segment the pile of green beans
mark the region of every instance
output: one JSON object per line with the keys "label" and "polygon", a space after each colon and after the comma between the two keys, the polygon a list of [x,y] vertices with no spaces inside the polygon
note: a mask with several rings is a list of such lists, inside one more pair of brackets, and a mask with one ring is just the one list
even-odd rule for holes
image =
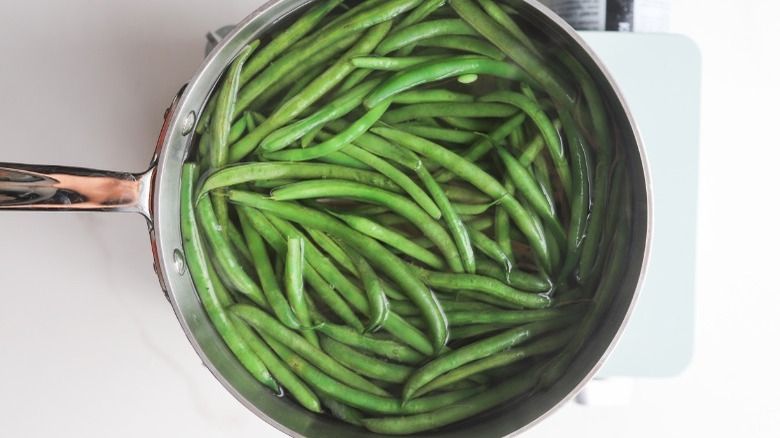
{"label": "pile of green beans", "polygon": [[630,240],[631,190],[622,152],[615,148],[607,111],[586,69],[542,39],[511,6],[496,0],[379,0],[356,2],[325,0],[314,3],[272,35],[264,35],[244,48],[226,70],[199,118],[197,142],[184,167],[182,189],[182,230],[187,263],[202,304],[228,348],[258,381],[276,393],[285,393],[311,412],[328,413],[348,423],[380,433],[405,434],[443,427],[485,412],[501,404],[542,391],[560,378],[607,310],[621,281]]}

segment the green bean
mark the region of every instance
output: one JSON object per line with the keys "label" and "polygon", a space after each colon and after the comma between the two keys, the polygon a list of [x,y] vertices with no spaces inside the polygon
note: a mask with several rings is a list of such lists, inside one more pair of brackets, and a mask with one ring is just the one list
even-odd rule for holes
{"label": "green bean", "polygon": [[569,165],[566,159],[565,151],[559,135],[552,123],[541,108],[525,95],[518,93],[503,91],[498,91],[483,96],[480,100],[488,102],[499,102],[511,104],[516,106],[526,113],[539,129],[543,136],[560,178],[566,195],[570,197],[571,189],[571,177]]}
{"label": "green bean", "polygon": [[[258,41],[254,41],[242,49],[229,67],[218,94],[216,101],[213,119],[211,123],[211,140],[209,150],[209,163],[212,168],[219,168],[227,164],[230,132],[235,106],[236,95],[238,90],[238,77],[247,58],[258,45]],[[224,193],[214,193],[212,200],[218,224],[223,227],[227,226],[228,219],[227,206],[224,197]]]}
{"label": "green bean", "polygon": [[454,102],[437,102],[435,103],[424,103],[408,105],[401,108],[392,110],[385,113],[382,120],[390,124],[394,124],[410,120],[426,117],[505,117],[513,115],[517,112],[515,108],[509,105],[501,104],[487,104],[471,102],[466,103]]}
{"label": "green bean", "polygon": [[[505,209],[500,207],[495,210],[494,230],[495,240],[499,247],[507,256],[512,267],[516,264],[516,259],[512,247],[510,235],[510,229],[509,216]],[[514,187],[509,181],[505,181],[505,187],[508,193],[514,195]]]}
{"label": "green bean", "polygon": [[532,41],[508,14],[498,5],[492,0],[476,0],[490,17],[503,27],[518,41],[522,44],[535,55],[539,57],[542,57],[541,53],[536,49]]}
{"label": "green bean", "polygon": [[397,249],[407,255],[436,269],[446,269],[446,263],[437,255],[421,247],[416,243],[396,232],[369,219],[364,217],[353,215],[337,213],[333,213],[340,219],[356,230],[389,246]]}
{"label": "green bean", "polygon": [[319,157],[315,160],[318,162],[346,167],[363,170],[371,170],[371,167],[366,165],[362,162],[352,157],[347,155],[340,151],[338,151],[325,156]]}
{"label": "green bean", "polygon": [[565,113],[560,117],[566,127],[565,131],[574,171],[574,177],[572,183],[572,196],[570,200],[570,216],[567,243],[566,256],[560,276],[562,280],[575,268],[579,260],[586,229],[590,202],[590,180],[591,166],[588,148],[583,138],[577,130],[570,114]]}
{"label": "green bean", "polygon": [[446,35],[446,36],[459,35],[478,35],[474,29],[461,19],[441,19],[422,22],[391,33],[377,47],[375,51],[378,54],[383,56],[391,52],[423,40],[437,36]]}
{"label": "green bean", "polygon": [[568,330],[539,339],[526,346],[516,347],[470,363],[442,375],[434,379],[420,389],[417,394],[421,396],[430,392],[463,380],[485,371],[501,367],[532,357],[552,353],[561,349],[572,336],[573,330]]}
{"label": "green bean", "polygon": [[[456,35],[454,36],[444,36],[428,38],[417,43],[420,47],[431,47],[448,49],[480,55],[499,61],[503,60],[507,57],[503,52],[491,44],[480,39],[472,37]],[[463,83],[470,83],[460,81],[465,76],[473,76],[472,83],[479,78],[476,74],[461,75],[458,80]]]}
{"label": "green bean", "polygon": [[505,53],[534,79],[525,82],[539,83],[560,105],[569,105],[574,102],[576,95],[564,81],[558,77],[545,65],[545,61],[536,55],[522,44],[518,44],[516,39],[508,32],[500,26],[469,0],[451,0],[450,5],[460,17],[476,29],[479,33]]}
{"label": "green bean", "polygon": [[474,102],[474,96],[467,94],[455,92],[445,89],[414,89],[396,94],[393,99],[393,103],[400,104],[440,103],[443,102]]}
{"label": "green bean", "polygon": [[493,278],[472,274],[458,274],[428,271],[418,267],[412,267],[413,271],[426,284],[434,288],[440,288],[450,290],[461,290],[479,292],[498,298],[506,302],[528,308],[542,309],[550,306],[549,296],[519,290],[509,286]]}
{"label": "green bean", "polygon": [[269,304],[261,289],[242,268],[235,254],[231,249],[230,244],[217,221],[210,199],[207,197],[202,199],[196,208],[196,215],[215,260],[219,271],[224,277],[225,281],[239,292],[243,294],[262,307],[269,308]]}
{"label": "green bean", "polygon": [[424,360],[425,356],[413,349],[405,345],[392,340],[377,339],[367,334],[358,332],[346,327],[326,323],[318,327],[319,332],[339,342],[371,353],[375,355],[392,361],[409,364],[417,364]]}
{"label": "green bean", "polygon": [[[296,316],[305,327],[311,327],[311,319],[305,298],[303,273],[304,267],[305,240],[299,236],[295,236],[288,239],[288,245],[284,276],[285,287],[290,305]],[[307,330],[302,333],[303,337],[315,346],[319,347],[317,334],[312,331]]]}
{"label": "green bean", "polygon": [[607,157],[606,153],[597,154],[597,160],[595,170],[594,188],[591,195],[592,201],[589,218],[586,228],[586,234],[582,242],[582,249],[579,262],[578,271],[578,276],[581,283],[583,282],[593,274],[597,250],[604,235],[603,224],[607,215],[607,207],[609,199],[611,166],[612,162],[605,161]]}
{"label": "green bean", "polygon": [[227,235],[230,242],[232,248],[238,253],[237,255],[248,263],[251,258],[248,248],[241,233],[232,221],[228,221],[227,226]]}
{"label": "green bean", "polygon": [[510,348],[549,331],[560,327],[570,321],[561,318],[559,319],[534,322],[520,327],[514,328],[488,338],[476,341],[468,345],[441,355],[416,370],[408,379],[404,385],[402,392],[402,401],[406,403],[426,384],[439,376],[476,360],[485,358]]}
{"label": "green bean", "polygon": [[[290,149],[265,153],[262,156],[267,159],[281,161],[306,161],[338,151],[364,133],[383,115],[390,105],[390,103],[386,103],[376,107],[365,114],[348,128],[337,135],[326,141],[315,146],[302,149]],[[270,147],[273,149],[277,146]]]}
{"label": "green bean", "polygon": [[496,148],[509,176],[522,197],[531,205],[549,227],[553,235],[559,244],[565,244],[566,240],[566,236],[562,226],[555,212],[554,207],[526,168],[522,166],[500,145],[496,145]]}
{"label": "green bean", "polygon": [[408,13],[395,27],[396,30],[400,30],[424,20],[425,18],[445,4],[446,0],[424,0],[420,5]]}
{"label": "green bean", "polygon": [[[432,346],[435,351],[439,351],[443,348],[447,338],[446,319],[430,290],[409,270],[408,266],[373,239],[355,233],[348,227],[336,219],[312,209],[277,201],[272,201],[251,193],[233,190],[229,194],[229,199],[237,203],[246,205],[273,213],[306,226],[316,227],[337,237],[354,248],[373,263],[382,267],[384,272],[420,307],[426,319]],[[386,323],[392,323],[392,314]],[[386,328],[390,331],[391,327],[386,324]]]}
{"label": "green bean", "polygon": [[582,313],[580,308],[576,307],[572,310],[569,309],[565,310],[557,308],[536,310],[497,310],[489,311],[485,310],[471,311],[454,311],[448,312],[448,322],[453,326],[459,326],[475,324],[512,324],[516,325],[545,320],[550,320],[558,317],[570,315],[577,312]]}
{"label": "green bean", "polygon": [[249,60],[241,76],[240,84],[245,84],[255,75],[267,66],[275,59],[287,49],[313,29],[323,20],[328,13],[343,2],[343,0],[327,0],[314,6],[303,15],[288,26],[286,27],[284,31],[269,41],[267,45]]}
{"label": "green bean", "polygon": [[449,266],[457,272],[462,272],[463,266],[460,261],[458,249],[444,228],[413,202],[396,194],[369,186],[348,181],[330,180],[323,180],[319,181],[306,181],[274,189],[271,193],[272,200],[283,201],[328,197],[342,197],[385,205],[395,212],[411,221],[422,233],[433,241],[442,252]]}
{"label": "green bean", "polygon": [[246,112],[245,115],[239,118],[231,127],[229,133],[228,140],[228,144],[231,144],[238,140],[244,133],[247,127],[247,117],[249,117]]}
{"label": "green bean", "polygon": [[239,334],[257,356],[263,358],[272,376],[281,384],[285,391],[285,394],[289,393],[305,408],[314,412],[321,413],[322,409],[318,398],[307,385],[300,380],[274,353],[262,339],[241,319],[230,313],[227,314]]}
{"label": "green bean", "polygon": [[[304,60],[349,35],[391,20],[396,16],[418,5],[422,0],[387,0],[348,19],[344,19],[342,24],[323,33],[309,44],[302,45],[299,49],[294,50],[273,64],[274,75],[267,75],[269,83],[273,83],[273,79],[282,77],[294,67],[296,62]],[[231,160],[236,161],[251,152],[264,137],[274,128],[294,118],[297,114],[284,114],[278,111],[276,116],[272,115],[273,121],[265,131],[253,131],[249,136],[251,141],[247,141],[239,148],[235,148],[230,152],[239,158]],[[330,88],[318,86],[312,89],[315,95],[309,96],[306,100],[316,99],[326,93]],[[334,79],[331,83],[335,84],[340,81],[335,78],[342,74],[346,75],[351,69],[346,72],[337,68],[333,75],[324,75],[323,82],[327,79]],[[372,50],[377,42],[372,45],[367,45],[366,52]],[[377,26],[371,30],[375,30],[383,26]],[[353,53],[350,57],[355,55],[360,53]],[[381,39],[382,35],[376,35]],[[265,73],[272,69],[268,68]],[[282,121],[278,125],[277,121]]]}
{"label": "green bean", "polygon": [[197,226],[193,200],[197,166],[193,164],[184,164],[182,174],[181,209],[182,233],[183,247],[191,276],[201,302],[207,314],[225,343],[247,370],[251,374],[260,382],[278,394],[282,393],[277,382],[271,375],[262,359],[256,355],[237,333],[224,308],[231,300],[228,293],[220,282],[206,255],[205,246]]}
{"label": "green bean", "polygon": [[[365,133],[354,141],[355,145],[383,158],[391,160],[409,169],[413,170],[419,167],[421,163],[419,159],[407,153],[408,151],[390,142],[379,136],[369,133]],[[326,128],[336,132],[342,131],[348,127],[349,123],[341,119],[337,119],[327,124]]]}
{"label": "green bean", "polygon": [[549,256],[545,236],[539,233],[534,220],[515,198],[508,195],[503,185],[473,163],[465,160],[456,154],[432,142],[401,131],[387,128],[373,128],[374,132],[387,138],[400,143],[416,152],[433,160],[454,174],[467,181],[483,192],[502,204],[517,225],[529,239],[542,268],[548,273],[553,269]]}
{"label": "green bean", "polygon": [[362,420],[364,416],[361,411],[345,404],[321,392],[318,394],[322,400],[322,402],[328,409],[335,418],[358,427],[362,427]]}
{"label": "green bean", "polygon": [[[312,250],[305,254],[311,258],[310,265],[328,281],[319,292],[323,298],[332,292],[331,287],[335,287],[358,311],[365,315],[370,315],[369,303],[361,290],[342,274],[331,262],[312,246]],[[433,348],[421,332],[391,313],[385,322],[383,328],[394,335],[400,340],[426,354],[433,354]],[[274,214],[268,214],[267,226],[283,229],[285,235],[299,235],[298,231],[291,225]],[[350,324],[354,328],[363,330],[362,324],[357,326]],[[390,291],[386,286],[385,290]]]}
{"label": "green bean", "polygon": [[[405,190],[408,195],[433,218],[437,219],[441,217],[441,211],[434,201],[410,178],[401,171],[386,161],[368,151],[361,148],[348,145],[343,152],[365,163],[391,180]],[[421,168],[421,164],[416,168]]]}
{"label": "green bean", "polygon": [[230,307],[228,311],[242,319],[264,336],[267,341],[271,338],[284,344],[293,351],[305,358],[324,373],[353,388],[362,390],[375,395],[386,396],[387,392],[361,377],[337,362],[297,334],[278,322],[270,315],[255,307],[241,304],[237,304]]}
{"label": "green bean", "polygon": [[390,314],[389,302],[386,296],[380,280],[376,273],[367,260],[355,251],[350,250],[350,256],[357,268],[359,277],[363,280],[363,284],[369,306],[369,313],[370,317],[365,329],[366,332],[373,332],[381,328],[388,318]]}
{"label": "green bean", "polygon": [[491,261],[477,259],[476,270],[477,274],[504,281],[509,285],[519,289],[534,292],[544,293],[550,291],[552,286],[549,280],[523,271],[516,268],[511,270],[508,275],[504,269],[499,265]]}
{"label": "green bean", "polygon": [[487,132],[492,130],[495,126],[495,121],[476,118],[460,117],[443,116],[438,119],[455,128],[475,132]]}
{"label": "green bean", "polygon": [[[281,149],[299,139],[308,132],[321,126],[328,122],[341,117],[357,107],[362,99],[378,84],[380,80],[371,80],[358,86],[324,106],[310,116],[265,134],[259,144],[260,148],[264,151],[272,151]],[[259,126],[258,129],[249,134],[245,139],[251,136],[265,126],[275,127],[266,120],[265,124]]]}
{"label": "green bean", "polygon": [[474,244],[481,252],[501,265],[507,276],[510,274],[514,267],[512,262],[507,253],[506,254],[499,244],[483,233],[467,226],[466,229],[471,240]]}
{"label": "green bean", "polygon": [[[606,230],[615,230],[618,219],[620,216],[620,209],[626,207],[630,196],[628,183],[624,180],[625,174],[625,164],[622,159],[618,159],[615,164],[610,190],[609,199],[607,207],[607,215],[603,222],[602,233]],[[592,274],[581,279],[582,283],[586,285],[586,290],[594,290],[596,285],[601,279],[601,274],[607,253],[607,247],[610,237],[604,237],[595,255],[592,270]]]}
{"label": "green bean", "polygon": [[[471,147],[462,155],[465,160],[472,161],[476,161],[487,153],[492,150],[494,143],[500,143],[523,123],[527,117],[525,113],[521,113],[507,120],[490,132],[487,137],[476,143]],[[437,175],[437,180],[441,182],[447,182],[455,176],[452,173],[447,172]]]}
{"label": "green bean", "polygon": [[441,128],[404,123],[395,125],[394,128],[431,140],[445,141],[452,143],[472,144],[480,138],[474,133],[457,129]]}
{"label": "green bean", "polygon": [[483,214],[498,203],[495,201],[493,202],[486,203],[480,204],[472,204],[452,203],[453,207],[456,213],[466,216],[475,216]]}
{"label": "green bean", "polygon": [[329,354],[346,367],[351,369],[357,373],[372,379],[395,383],[402,383],[412,374],[413,368],[402,365],[389,363],[363,354],[345,345],[335,341],[328,337],[323,337],[322,343],[324,351]]}
{"label": "green bean", "polygon": [[507,330],[513,326],[510,324],[488,323],[490,324],[480,324],[456,326],[450,328],[451,336],[450,338],[452,342],[478,337],[482,337],[487,334]]}
{"label": "green bean", "polygon": [[[304,279],[320,297],[330,309],[348,325],[358,330],[363,330],[363,325],[346,302],[334,291],[328,282],[324,280],[308,260],[304,268]],[[274,226],[260,211],[251,208],[239,206],[239,210],[244,216],[252,227],[264,237],[277,253],[281,253],[286,250],[286,238],[277,231]]]}
{"label": "green bean", "polygon": [[447,55],[430,55],[428,56],[402,57],[360,56],[351,58],[350,62],[357,68],[386,71],[398,71],[422,63],[444,58]]}
{"label": "green bean", "polygon": [[370,412],[395,415],[427,412],[445,407],[478,393],[482,388],[478,387],[455,391],[413,400],[403,406],[395,398],[379,396],[361,391],[341,383],[307,363],[303,358],[281,343],[269,338],[269,344],[305,382],[309,383],[312,387],[345,404]]}
{"label": "green bean", "polygon": [[[239,98],[242,99],[239,103],[247,108],[257,109],[278,101],[278,104],[274,105],[272,113],[276,112],[285,102],[296,96],[324,73],[330,67],[334,59],[341,57],[358,42],[363,35],[359,33],[355,33],[344,38],[305,59],[300,60],[295,64],[286,66],[283,62],[282,66],[285,70],[283,76],[278,76],[275,65],[271,65],[266,72],[261,73],[253,82],[257,82],[256,88],[260,91],[252,94],[241,92]],[[287,88],[283,100],[274,98]]]}
{"label": "green bean", "polygon": [[522,80],[526,78],[525,73],[515,65],[491,59],[483,56],[463,55],[416,65],[407,69],[400,71],[381,84],[365,98],[364,105],[368,108],[372,108],[383,101],[392,97],[397,94],[423,84],[468,74],[485,74],[509,79]]}
{"label": "green bean", "polygon": [[[469,235],[463,221],[442,189],[425,167],[419,169],[418,175],[440,209],[456,245],[462,263],[462,267],[465,272],[471,273],[475,273],[475,258]],[[461,272],[456,269],[452,269],[456,272]]]}
{"label": "green bean", "polygon": [[202,198],[208,192],[220,188],[234,186],[255,181],[269,181],[291,179],[337,179],[358,182],[397,192],[401,190],[398,185],[386,177],[376,172],[350,168],[343,166],[315,163],[283,163],[253,162],[254,163],[237,164],[226,167],[208,176],[198,191],[198,199]]}
{"label": "green bean", "polygon": [[303,227],[306,232],[311,238],[323,251],[327,253],[351,274],[353,275],[357,275],[357,268],[350,257],[339,244],[335,242],[332,238],[322,231],[309,227]]}
{"label": "green bean", "polygon": [[296,315],[293,311],[292,302],[288,302],[279,286],[266,248],[262,239],[255,229],[248,224],[246,219],[239,216],[242,221],[242,226],[243,232],[248,244],[260,284],[273,312],[284,325],[295,330],[301,329],[302,325],[299,319],[300,315]]}
{"label": "green bean", "polygon": [[539,371],[538,367],[534,367],[525,372],[471,397],[468,403],[455,404],[436,410],[427,413],[397,417],[365,418],[362,424],[372,432],[397,435],[404,434],[411,434],[441,427],[466,419],[508,402],[519,395],[531,390],[537,382]]}

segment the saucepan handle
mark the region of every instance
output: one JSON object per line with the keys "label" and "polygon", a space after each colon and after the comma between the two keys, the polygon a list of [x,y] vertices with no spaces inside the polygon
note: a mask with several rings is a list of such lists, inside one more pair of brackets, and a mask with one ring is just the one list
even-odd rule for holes
{"label": "saucepan handle", "polygon": [[150,220],[150,189],[154,168],[142,173],[115,172],[73,167],[32,165],[9,163],[0,163],[0,210],[76,211],[110,211],[140,213]]}

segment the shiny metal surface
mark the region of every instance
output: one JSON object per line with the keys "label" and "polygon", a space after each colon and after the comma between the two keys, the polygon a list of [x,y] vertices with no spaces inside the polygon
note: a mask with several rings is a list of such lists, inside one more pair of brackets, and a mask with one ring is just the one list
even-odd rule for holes
{"label": "shiny metal surface", "polygon": [[58,166],[35,166],[22,164],[0,163],[0,210],[30,210],[53,211],[73,210],[90,211],[110,211],[140,213],[150,220],[149,205],[149,197],[152,172],[148,171],[140,174]]}
{"label": "shiny metal surface", "polygon": [[[311,0],[270,0],[236,26],[212,51],[169,110],[155,153],[157,164],[139,180],[152,197],[147,209],[137,208],[151,218],[151,235],[157,272],[183,330],[209,370],[245,406],[264,420],[292,436],[340,437],[377,436],[323,416],[311,414],[285,399],[276,397],[255,381],[224,345],[200,304],[188,271],[182,268],[182,247],[179,215],[181,170],[194,136],[192,114],[198,116],[225,67],[249,41],[266,32],[276,23],[311,2]],[[600,327],[579,355],[566,375],[546,392],[536,394],[520,403],[509,405],[453,429],[420,435],[434,437],[494,437],[518,434],[540,421],[573,396],[596,372],[622,331],[641,284],[649,254],[650,230],[650,187],[645,155],[639,133],[624,101],[605,69],[574,31],[534,0],[512,2],[531,22],[538,23],[539,29],[572,53],[594,76],[611,109],[619,144],[628,152],[627,166],[630,171],[634,193],[633,244],[629,255],[630,265],[614,303]],[[40,195],[45,198],[50,192],[41,189]],[[145,196],[139,191],[138,199],[143,200]]]}

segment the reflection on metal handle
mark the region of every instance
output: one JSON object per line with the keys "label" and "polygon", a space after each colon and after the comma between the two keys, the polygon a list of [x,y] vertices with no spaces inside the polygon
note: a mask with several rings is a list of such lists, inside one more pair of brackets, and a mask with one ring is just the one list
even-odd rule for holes
{"label": "reflection on metal handle", "polygon": [[149,202],[150,186],[154,168],[140,174],[104,171],[80,168],[55,166],[40,166],[21,164],[0,163],[0,210],[34,210],[57,211],[71,210],[80,211],[112,211],[141,213],[150,221]]}

